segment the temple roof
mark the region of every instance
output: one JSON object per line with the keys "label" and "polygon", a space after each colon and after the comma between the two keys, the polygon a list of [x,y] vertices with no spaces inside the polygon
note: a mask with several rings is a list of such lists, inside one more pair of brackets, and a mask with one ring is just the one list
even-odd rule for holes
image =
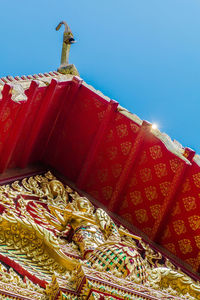
{"label": "temple roof", "polygon": [[144,236],[156,243],[187,264],[188,270],[200,273],[200,260],[199,256],[200,242],[200,157],[191,149],[182,147],[178,142],[174,142],[165,133],[161,133],[158,129],[153,129],[152,124],[142,120],[122,107],[116,101],[111,100],[76,76],[62,75],[57,72],[50,72],[43,74],[29,76],[1,78],[0,83],[1,98],[0,105],[0,172],[2,173],[11,168],[24,168],[31,164],[41,162],[55,169],[72,182],[76,187],[90,195],[104,205],[111,211],[124,219],[128,223],[133,225],[142,232]]}

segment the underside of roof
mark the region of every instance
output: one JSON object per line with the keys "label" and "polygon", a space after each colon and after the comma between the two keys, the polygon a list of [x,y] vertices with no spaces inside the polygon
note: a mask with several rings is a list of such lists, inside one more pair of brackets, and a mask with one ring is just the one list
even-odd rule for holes
{"label": "underside of roof", "polygon": [[1,97],[0,104],[0,172],[4,173],[7,169],[24,168],[31,164],[40,162],[52,167],[74,184],[77,188],[87,193],[125,221],[139,229],[149,239],[162,247],[187,264],[187,268],[195,272],[200,273],[200,159],[191,149],[183,147],[158,130],[152,128],[152,124],[141,120],[120,106],[114,101],[104,96],[85,83],[78,77],[73,77],[69,75],[62,75],[56,72],[18,78],[8,77],[1,79],[0,84]]}

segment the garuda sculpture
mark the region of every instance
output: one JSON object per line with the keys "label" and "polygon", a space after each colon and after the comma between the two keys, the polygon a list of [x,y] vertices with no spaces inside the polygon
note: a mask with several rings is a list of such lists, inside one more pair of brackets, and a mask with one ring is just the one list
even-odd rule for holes
{"label": "garuda sculpture", "polygon": [[[168,295],[173,295],[174,299],[181,295],[189,299],[200,299],[200,286],[173,265],[158,252],[154,251],[150,246],[121,226],[117,225],[103,208],[96,208],[89,200],[58,180],[50,171],[45,174],[27,178],[20,181],[16,181],[11,184],[0,187],[1,210],[0,227],[0,240],[1,252],[9,259],[14,259],[16,264],[20,263],[20,272],[24,269],[31,280],[33,275],[40,284],[46,285],[42,298],[37,299],[81,299],[79,295],[90,295],[91,290],[95,290],[94,295],[102,292],[102,285],[104,290],[121,299],[134,299],[134,291],[147,293],[156,297],[152,299],[168,299]],[[102,299],[97,296],[88,299]],[[149,299],[146,295],[143,299]],[[52,275],[53,279],[50,284]]]}

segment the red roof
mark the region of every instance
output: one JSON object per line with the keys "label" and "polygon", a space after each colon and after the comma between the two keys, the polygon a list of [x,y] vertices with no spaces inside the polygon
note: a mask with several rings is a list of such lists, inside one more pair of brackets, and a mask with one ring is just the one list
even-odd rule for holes
{"label": "red roof", "polygon": [[168,136],[157,129],[153,129],[150,123],[141,120],[136,116],[119,106],[117,102],[109,99],[90,87],[79,78],[68,75],[62,75],[56,72],[17,78],[10,77],[2,78],[0,82],[0,89],[2,96],[0,103],[0,173],[5,172],[9,168],[23,168],[32,163],[41,162],[53,167],[79,188],[86,192],[102,203],[110,210],[120,216],[146,234],[152,241],[157,243],[182,260],[190,265],[194,271],[200,272],[200,159],[190,148],[185,149],[176,142],[172,142]]}

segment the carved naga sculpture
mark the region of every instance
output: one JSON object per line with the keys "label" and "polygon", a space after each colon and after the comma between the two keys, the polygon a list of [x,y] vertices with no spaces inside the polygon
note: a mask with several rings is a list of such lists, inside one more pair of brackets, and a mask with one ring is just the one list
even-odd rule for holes
{"label": "carved naga sculpture", "polygon": [[73,34],[67,23],[64,21],[62,21],[57,25],[56,30],[57,31],[62,27],[60,26],[65,25],[65,29],[63,35],[63,41],[61,59],[61,64],[59,68],[58,67],[58,72],[62,73],[63,74],[70,74],[79,76],[79,74],[76,68],[73,64],[69,64],[69,55],[71,44],[73,44],[75,41]]}

